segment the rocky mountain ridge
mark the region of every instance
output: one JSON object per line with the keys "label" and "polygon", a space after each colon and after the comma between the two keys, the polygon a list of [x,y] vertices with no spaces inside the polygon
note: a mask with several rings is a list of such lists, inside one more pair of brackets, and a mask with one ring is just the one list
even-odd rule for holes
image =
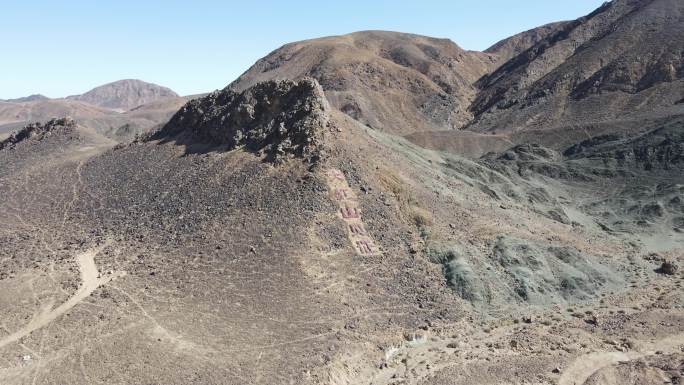
{"label": "rocky mountain ridge", "polygon": [[496,43],[483,52],[498,56],[498,64],[500,65],[519,55],[548,36],[562,29],[571,22],[567,21],[562,21],[547,24],[525,31],[504,39]]}
{"label": "rocky mountain ridge", "polygon": [[478,131],[530,129],[542,126],[550,127],[569,122],[579,124],[609,120],[629,116],[637,120],[640,114],[674,114],[683,112],[675,104],[681,99],[684,62],[681,52],[684,47],[684,4],[676,0],[617,0],[607,3],[587,16],[559,25],[557,30],[476,82],[480,91],[470,107],[476,118],[469,128]]}
{"label": "rocky mountain ridge", "polygon": [[[307,75],[317,79],[322,86],[332,107],[373,128],[413,138],[418,143],[443,142],[472,142],[476,136],[461,133],[462,129],[488,135],[494,133],[505,135],[509,141],[515,142],[516,133],[535,130],[564,131],[574,127],[589,132],[597,125],[622,120],[655,119],[683,114],[682,57],[684,26],[681,2],[674,0],[615,0],[576,20],[548,24],[502,40],[481,53],[463,50],[448,40],[383,31],[369,31],[292,43],[281,47],[260,60],[227,88],[240,90],[266,79],[297,79]],[[500,149],[499,139],[492,139],[493,148]]]}

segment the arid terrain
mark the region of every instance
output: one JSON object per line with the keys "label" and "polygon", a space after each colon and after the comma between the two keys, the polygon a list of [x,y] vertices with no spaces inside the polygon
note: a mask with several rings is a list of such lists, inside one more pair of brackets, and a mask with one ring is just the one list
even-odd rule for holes
{"label": "arid terrain", "polygon": [[132,140],[135,136],[146,132],[165,122],[184,104],[193,98],[201,95],[196,95],[182,97],[167,88],[133,79],[126,79],[99,86],[81,95],[73,95],[65,98],[51,99],[39,94],[17,99],[0,100],[0,140],[14,131],[32,122],[45,122],[53,118],[70,117],[108,137],[121,141]]}
{"label": "arid terrain", "polygon": [[681,384],[684,371],[684,3],[677,0],[613,0],[582,19],[546,25],[505,39],[484,52],[467,51],[448,40],[395,32],[367,31],[288,44],[260,59],[238,79],[209,94],[182,98],[163,87],[128,81],[65,99],[28,98],[0,102],[0,122],[7,131],[0,145],[0,384],[272,384],[385,385],[556,384],[560,385]]}

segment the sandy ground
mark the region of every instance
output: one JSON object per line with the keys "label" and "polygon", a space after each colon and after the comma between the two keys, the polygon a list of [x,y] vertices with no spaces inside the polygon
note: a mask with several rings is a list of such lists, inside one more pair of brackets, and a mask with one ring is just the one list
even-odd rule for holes
{"label": "sandy ground", "polygon": [[583,384],[588,378],[601,369],[617,364],[622,361],[630,361],[657,354],[669,354],[676,353],[681,355],[684,344],[684,333],[680,333],[652,342],[645,342],[641,343],[637,351],[621,352],[602,352],[586,354],[575,359],[563,372],[558,382],[558,385],[568,385]]}
{"label": "sandy ground", "polygon": [[104,246],[87,251],[76,256],[75,260],[79,267],[81,279],[81,284],[76,293],[65,302],[52,309],[52,304],[48,304],[42,308],[40,312],[34,316],[28,324],[11,334],[0,339],[0,348],[17,341],[35,331],[44,327],[66,313],[71,309],[93,293],[96,289],[121,276],[126,275],[123,272],[109,273],[104,276],[101,276],[94,261],[95,256],[106,246]]}

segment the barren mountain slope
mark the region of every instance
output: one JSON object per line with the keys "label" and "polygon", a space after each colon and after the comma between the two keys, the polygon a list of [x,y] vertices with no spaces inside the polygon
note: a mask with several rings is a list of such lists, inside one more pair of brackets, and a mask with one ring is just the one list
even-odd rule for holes
{"label": "barren mountain slope", "polygon": [[481,79],[477,85],[482,90],[470,109],[476,116],[476,121],[470,128],[477,131],[503,131],[602,122],[614,119],[637,119],[683,113],[681,101],[684,97],[684,59],[681,54],[684,47],[684,3],[678,0],[615,0],[604,5],[586,17],[562,25],[560,29]]}
{"label": "barren mountain slope", "polygon": [[[666,338],[673,343],[659,349],[675,355],[683,330],[681,271],[672,276],[655,272],[665,257],[681,265],[682,238],[674,231],[681,227],[681,125],[673,125],[628,142],[611,139],[579,145],[565,155],[536,146],[521,147],[478,161],[422,149],[396,136],[370,129],[330,106],[316,80],[265,82],[240,92],[225,90],[187,104],[165,127],[141,141],[115,146],[94,133],[65,121],[36,126],[4,143],[0,155],[0,236],[0,307],[0,382],[4,384],[102,383],[227,384],[281,384],[500,383],[500,379],[544,382],[587,377],[604,366],[585,368],[585,354],[623,348],[649,357],[650,342]],[[670,183],[652,192],[616,191],[605,188],[647,176]],[[602,212],[628,206],[619,198],[639,200],[640,209],[629,211],[620,225]],[[633,341],[608,343],[617,327]],[[653,236],[671,236],[668,242],[651,242]]]}
{"label": "barren mountain slope", "polygon": [[475,89],[471,86],[476,80],[493,68],[496,57],[478,52],[465,51],[449,40],[393,32],[367,31],[288,44],[264,57],[228,87],[234,90],[243,90],[260,81],[275,79],[297,79],[307,76],[317,79],[325,91],[332,106],[364,124],[389,132],[403,134],[419,131],[459,127],[471,118],[466,108],[475,96]]}
{"label": "barren mountain slope", "polygon": [[80,101],[105,108],[126,111],[144,104],[168,98],[175,98],[179,96],[171,90],[165,87],[135,79],[125,79],[106,84],[95,88],[81,95],[68,96],[67,99]]}
{"label": "barren mountain slope", "polygon": [[557,32],[567,26],[571,22],[565,21],[551,23],[525,31],[504,39],[496,43],[483,52],[497,56],[497,67],[525,51],[550,35]]}

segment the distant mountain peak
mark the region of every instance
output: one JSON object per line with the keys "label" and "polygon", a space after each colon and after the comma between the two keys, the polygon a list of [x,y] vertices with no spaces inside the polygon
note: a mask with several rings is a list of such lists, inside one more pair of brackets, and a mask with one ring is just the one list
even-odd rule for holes
{"label": "distant mountain peak", "polygon": [[164,99],[179,97],[175,92],[168,88],[136,79],[124,79],[99,86],[81,95],[74,95],[66,98],[70,100],[76,100],[98,106],[112,109],[129,110],[144,104]]}
{"label": "distant mountain peak", "polygon": [[49,100],[49,98],[41,94],[34,94],[24,97],[2,100],[2,101],[14,103],[32,102],[37,101]]}

